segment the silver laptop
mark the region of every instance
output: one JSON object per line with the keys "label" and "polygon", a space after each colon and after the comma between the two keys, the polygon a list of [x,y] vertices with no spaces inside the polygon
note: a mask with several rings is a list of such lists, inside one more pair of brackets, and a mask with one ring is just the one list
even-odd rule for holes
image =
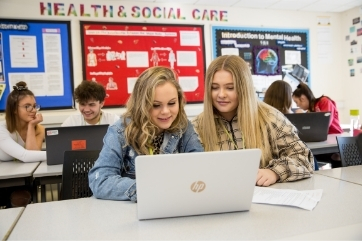
{"label": "silver laptop", "polygon": [[45,128],[45,140],[46,148],[47,164],[52,165],[63,164],[64,155],[64,151],[77,150],[101,150],[103,146],[103,139],[108,129],[108,124],[106,125],[100,125],[78,126],[57,127]]}
{"label": "silver laptop", "polygon": [[298,130],[298,135],[301,140],[305,142],[316,142],[323,141],[327,140],[329,127],[330,117],[330,112],[306,112],[308,113],[285,114],[285,115],[289,120]]}
{"label": "silver laptop", "polygon": [[261,153],[260,149],[249,149],[243,150],[189,153],[158,155],[144,155],[136,157],[135,163],[136,169],[137,191],[137,200],[138,220],[148,219],[172,217],[230,212],[239,211],[246,211],[250,209],[254,189],[256,182],[256,178],[259,167]]}

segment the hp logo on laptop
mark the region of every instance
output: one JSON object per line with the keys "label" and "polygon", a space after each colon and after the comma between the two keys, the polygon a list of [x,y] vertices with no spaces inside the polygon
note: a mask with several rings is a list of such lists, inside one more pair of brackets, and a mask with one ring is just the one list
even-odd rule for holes
{"label": "hp logo on laptop", "polygon": [[198,193],[196,192],[201,192],[206,188],[206,184],[205,183],[201,181],[199,181],[192,183],[192,184],[190,188],[192,189],[190,190],[194,192]]}

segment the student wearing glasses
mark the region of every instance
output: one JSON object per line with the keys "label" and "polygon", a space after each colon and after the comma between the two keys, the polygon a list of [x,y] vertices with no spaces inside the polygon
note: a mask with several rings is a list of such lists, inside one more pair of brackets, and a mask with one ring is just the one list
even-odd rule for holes
{"label": "student wearing glasses", "polygon": [[200,141],[185,113],[185,99],[177,78],[176,74],[171,68],[157,66],[145,70],[138,78],[136,82],[132,93],[127,103],[126,112],[122,115],[121,119],[109,128],[103,140],[104,144],[99,156],[94,166],[89,173],[89,184],[94,196],[101,199],[122,200],[128,200],[137,201],[135,166],[135,158],[139,155],[151,155],[181,153],[192,152],[199,152],[203,151]]}
{"label": "student wearing glasses", "polygon": [[255,91],[250,70],[246,62],[238,56],[226,55],[217,58],[211,62],[206,72],[205,81],[204,104],[204,110],[194,121],[195,130],[199,133],[205,151],[212,151],[246,149],[256,148],[261,149],[262,153],[258,172],[256,180],[256,185],[261,186],[269,186],[277,182],[286,182],[311,177],[313,172],[314,161],[312,153],[305,143],[300,140],[297,134],[297,130],[283,114],[265,103],[258,100]]}
{"label": "student wearing glasses", "polygon": [[70,116],[63,122],[61,126],[73,126],[94,125],[107,124],[111,125],[115,123],[119,118],[119,116],[115,114],[103,111],[102,108],[105,102],[106,94],[105,88],[100,84],[96,82],[92,81],[81,81],[83,82],[76,87],[74,94],[75,101],[79,103],[79,113]]}
{"label": "student wearing glasses", "polygon": [[44,127],[40,124],[43,120],[42,114],[37,111],[41,108],[36,102],[33,92],[28,89],[25,82],[20,81],[14,86],[12,91],[7,98],[5,114],[5,121],[0,122],[0,161],[7,161],[18,160],[24,162],[31,162],[46,161],[46,152],[41,150],[45,134],[44,131]]}

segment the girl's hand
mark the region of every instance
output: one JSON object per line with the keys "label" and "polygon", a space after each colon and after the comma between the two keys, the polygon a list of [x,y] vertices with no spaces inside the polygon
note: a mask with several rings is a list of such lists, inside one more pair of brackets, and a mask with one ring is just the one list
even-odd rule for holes
{"label": "girl's hand", "polygon": [[273,171],[269,169],[259,169],[258,172],[256,180],[256,185],[259,186],[269,186],[277,182],[279,178],[279,176]]}
{"label": "girl's hand", "polygon": [[31,126],[35,126],[44,120],[43,119],[43,118],[41,113],[37,113],[32,121],[29,122],[29,124],[33,125]]}

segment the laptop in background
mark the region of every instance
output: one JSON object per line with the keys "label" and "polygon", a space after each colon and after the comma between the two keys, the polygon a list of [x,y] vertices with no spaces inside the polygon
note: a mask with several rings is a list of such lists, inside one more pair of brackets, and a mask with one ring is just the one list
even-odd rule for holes
{"label": "laptop in background", "polygon": [[195,215],[241,211],[246,211],[250,209],[260,161],[261,153],[260,149],[247,149],[245,150],[202,152],[157,155],[143,155],[136,157],[135,163],[137,183],[137,200],[138,220],[148,219],[172,217]]}
{"label": "laptop in background", "polygon": [[75,150],[101,150],[103,146],[103,138],[107,131],[109,125],[89,125],[85,126],[77,126],[57,127],[45,128],[45,138],[47,161],[47,165],[54,165],[63,164],[64,151]]}
{"label": "laptop in background", "polygon": [[330,112],[306,112],[308,113],[284,114],[289,120],[298,130],[298,135],[302,141],[307,142],[318,142],[327,140],[329,127],[330,117]]}

